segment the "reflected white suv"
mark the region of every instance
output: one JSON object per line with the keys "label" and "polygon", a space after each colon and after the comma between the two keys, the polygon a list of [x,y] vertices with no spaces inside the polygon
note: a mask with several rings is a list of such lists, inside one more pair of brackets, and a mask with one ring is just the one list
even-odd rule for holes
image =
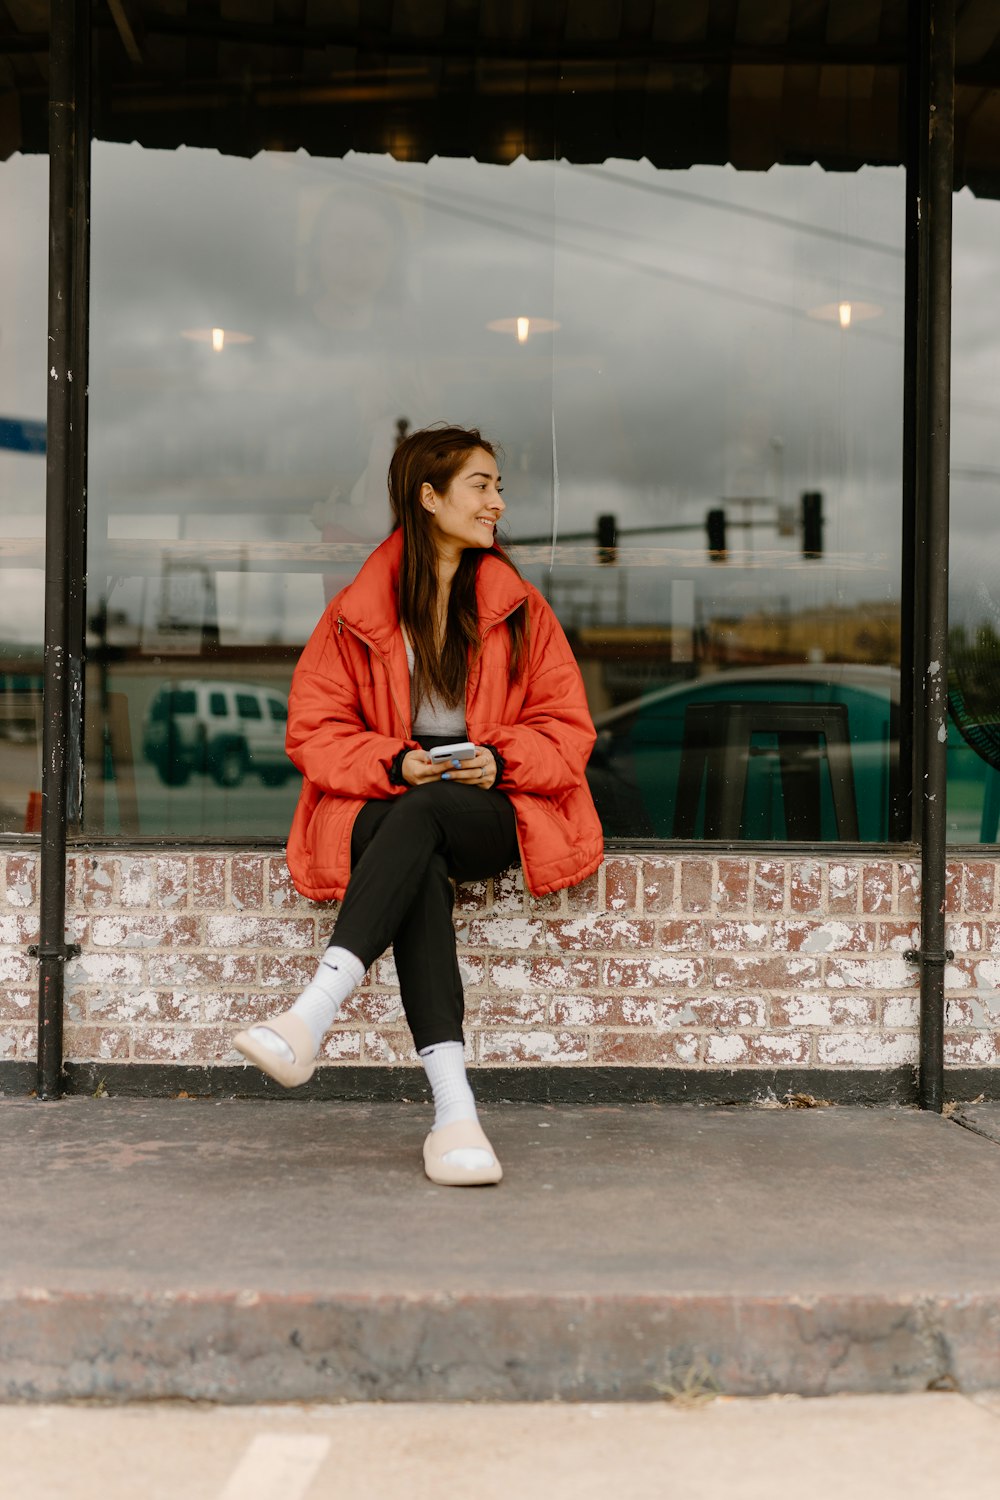
{"label": "reflected white suv", "polygon": [[151,701],[144,720],[143,753],[167,786],[182,786],[193,772],[208,773],[220,787],[238,787],[248,772],[257,774],[265,785],[276,786],[298,774],[284,752],[288,699],[278,692],[251,684],[205,680],[183,680],[163,684]]}

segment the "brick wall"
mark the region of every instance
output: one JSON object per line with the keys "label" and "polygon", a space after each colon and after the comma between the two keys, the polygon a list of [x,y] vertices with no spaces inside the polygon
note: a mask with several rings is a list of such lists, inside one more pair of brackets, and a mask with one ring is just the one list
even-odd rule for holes
{"label": "brick wall", "polygon": [[[918,867],[891,859],[636,857],[610,857],[598,875],[575,889],[535,901],[514,874],[460,889],[456,912],[467,1001],[466,1031],[470,1060],[483,1065],[622,1065],[695,1069],[899,1067],[917,1060],[917,970],[903,955],[918,942]],[[67,966],[66,1055],[71,1060],[209,1064],[240,1061],[228,1046],[232,1032],[287,1005],[312,972],[336,912],[298,897],[279,854],[179,852],[167,854],[78,854],[70,860],[68,929],[85,951]],[[1000,924],[996,862],[985,858],[949,867],[949,945],[957,955],[947,970],[946,1062],[953,1068],[1000,1063]],[[0,854],[0,1059],[29,1059],[34,1056],[37,970],[25,949],[37,936],[37,871],[33,854]],[[391,957],[379,960],[327,1039],[325,1059],[373,1066],[416,1061],[399,1003]]]}

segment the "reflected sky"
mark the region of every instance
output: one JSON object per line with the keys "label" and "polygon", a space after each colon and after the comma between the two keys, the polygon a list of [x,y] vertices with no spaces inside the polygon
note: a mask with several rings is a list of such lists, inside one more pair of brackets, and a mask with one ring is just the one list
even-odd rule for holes
{"label": "reflected sky", "polygon": [[[108,568],[107,542],[180,540],[258,546],[378,539],[388,527],[384,477],[399,421],[476,424],[503,444],[510,538],[586,531],[607,511],[623,526],[690,526],[692,530],[624,542],[625,611],[630,623],[669,621],[669,578],[690,579],[702,615],[898,599],[903,308],[903,169],[840,174],[779,166],[762,175],[708,167],[665,173],[631,161],[596,168],[520,160],[506,167],[440,159],[425,164],[351,155],[342,162],[271,153],[248,162],[188,148],[169,153],[97,143],[94,154],[90,497],[93,565]],[[981,608],[984,555],[995,551],[1000,472],[995,433],[1000,404],[1000,309],[995,298],[1000,206],[956,196],[953,593],[958,611]],[[0,166],[0,415],[44,415],[46,160],[14,159]],[[219,574],[218,609],[224,634],[260,641],[301,642],[343,574]],[[44,462],[0,453],[0,527],[7,538],[41,533]],[[621,617],[623,590],[615,570],[560,560],[553,601],[607,620]],[[38,640],[41,622],[38,576],[5,568],[0,601],[0,637]],[[775,506],[795,506],[803,489],[825,494],[826,558],[804,564],[797,538],[776,535]],[[731,562],[712,566],[705,557],[704,512],[717,504],[756,529],[730,531]],[[136,621],[148,607],[149,584],[122,578],[113,603]],[[521,316],[557,325],[526,338],[488,327]],[[252,339],[214,353],[207,335],[216,326]],[[843,328],[828,312],[845,303],[875,311]]]}

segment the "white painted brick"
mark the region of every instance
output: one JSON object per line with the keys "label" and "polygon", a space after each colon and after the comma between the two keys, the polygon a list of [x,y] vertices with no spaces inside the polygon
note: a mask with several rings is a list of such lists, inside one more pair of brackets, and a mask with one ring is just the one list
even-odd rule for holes
{"label": "white painted brick", "polygon": [[585,1048],[581,1038],[576,1054],[566,1045],[566,1036],[540,1031],[528,1031],[506,1032],[492,1031],[481,1039],[487,1041],[490,1053],[509,1054],[512,1060],[529,1060],[537,1062],[551,1062],[580,1061],[585,1054]]}
{"label": "white painted brick", "polygon": [[609,985],[614,988],[621,982],[620,975],[625,975],[625,983],[634,988],[667,987],[692,987],[698,984],[703,976],[703,965],[700,959],[672,955],[660,958],[643,956],[638,962],[617,956],[608,960],[606,965]]}
{"label": "white painted brick", "polygon": [[885,950],[901,954],[914,949],[918,949],[920,945],[920,926],[915,923],[907,932],[899,933],[887,941],[882,940],[882,945]]}
{"label": "white painted brick", "polygon": [[817,993],[792,997],[783,1003],[789,1025],[813,1027],[829,1027],[866,1023],[868,1019],[868,1001],[862,997],[840,996],[830,997]]}
{"label": "white painted brick", "polygon": [[841,1033],[817,1038],[817,1057],[821,1065],[839,1064],[849,1066],[884,1068],[916,1063],[918,1056],[918,1038],[916,1034],[890,1035],[873,1032],[869,1033]]}
{"label": "white painted brick", "polygon": [[[583,1026],[593,1024],[593,1001],[587,997],[573,996],[560,997],[558,1014],[561,1022],[568,1026]],[[520,1002],[526,1009],[534,1004],[528,995],[513,1001],[509,1000],[505,1001],[505,1008]]]}
{"label": "white painted brick", "polygon": [[949,925],[946,930],[945,941],[945,947],[962,954],[981,951],[983,940],[982,925],[977,922],[959,922]]}
{"label": "white painted brick", "polygon": [[944,1045],[944,1062],[946,1067],[958,1067],[996,1064],[997,1060],[996,1036],[994,1032],[986,1031],[968,1032],[959,1040],[946,1039]]}
{"label": "white painted brick", "polygon": [[0,1058],[11,1059],[15,1058],[17,1054],[19,1037],[20,1033],[10,1026],[0,1026]]}
{"label": "white painted brick", "polygon": [[142,978],[142,960],[137,954],[116,952],[102,953],[85,952],[82,956],[66,964],[66,987],[69,992],[90,985],[107,985],[116,984],[139,985]]}
{"label": "white painted brick", "polygon": [[997,1017],[983,1001],[982,997],[974,991],[968,994],[946,998],[945,1007],[945,1025],[949,1027],[962,1028],[977,1027],[991,1029],[996,1026]]}
{"label": "white painted brick", "polygon": [[360,1059],[361,1037],[358,1032],[345,1029],[331,1031],[325,1039],[321,1051],[321,1056],[330,1061],[347,1060],[356,1060]]}
{"label": "white painted brick", "polygon": [[541,959],[525,959],[493,960],[491,966],[493,983],[502,989],[511,989],[521,991],[575,989],[587,983],[588,974],[595,966],[592,959],[567,959],[562,962],[551,958]]}
{"label": "white painted brick", "polygon": [[13,1006],[24,1013],[25,1017],[30,1017],[35,1011],[37,997],[33,991],[25,990],[18,990],[11,987],[6,989],[4,996],[5,1003]]}
{"label": "white painted brick", "polygon": [[485,975],[485,963],[482,958],[470,955],[459,953],[458,958],[458,965],[463,987],[467,989],[480,986],[484,983]]}
{"label": "white painted brick", "polygon": [[1000,990],[1000,957],[990,957],[976,963],[974,970],[977,988],[991,990]]}
{"label": "white painted brick", "polygon": [[[20,916],[5,915],[0,917],[0,944],[16,948],[20,947],[25,937],[25,928],[28,924],[30,919]],[[37,935],[36,931],[32,930],[36,924],[31,924],[30,930],[31,934],[30,941],[34,941]]]}
{"label": "white painted brick", "polygon": [[828,879],[830,892],[841,897],[850,890],[851,882],[859,876],[861,872],[858,866],[835,863],[828,866]]}
{"label": "white painted brick", "polygon": [[692,1064],[698,1062],[699,1038],[689,1033],[678,1036],[675,1045],[675,1052],[679,1063]]}
{"label": "white painted brick", "polygon": [[827,952],[837,952],[849,949],[852,945],[855,929],[852,924],[834,920],[829,920],[817,925],[803,943],[800,951],[804,954],[819,954]]}
{"label": "white painted brick", "polygon": [[0,983],[7,984],[18,984],[28,982],[34,977],[34,967],[26,952],[13,948],[0,951]]}
{"label": "white painted brick", "polygon": [[756,1035],[750,1044],[753,1060],[757,1063],[770,1060],[776,1064],[796,1065],[799,1061],[803,1048],[808,1052],[808,1043],[799,1034],[765,1034]]}
{"label": "white painted brick", "polygon": [[192,1023],[202,1019],[202,1001],[200,995],[179,991],[170,992],[145,989],[134,991],[117,989],[111,992],[105,991],[88,999],[88,1015],[93,1019],[107,1019],[112,1016],[123,1023],[138,1024],[162,1024],[165,1020]]}
{"label": "white painted brick", "polygon": [[185,918],[173,916],[155,917],[140,912],[133,915],[104,915],[92,918],[90,926],[91,940],[97,947],[118,949],[127,948],[153,948],[171,945],[175,940],[190,941],[192,926],[189,920],[185,928]]}
{"label": "white painted brick", "polygon": [[919,982],[916,966],[908,964],[901,956],[893,954],[874,958],[838,958],[830,961],[826,976],[827,987],[831,989],[858,988],[875,991],[894,990]]}
{"label": "white painted brick", "polygon": [[522,951],[528,950],[542,939],[544,929],[541,922],[523,917],[499,915],[485,917],[477,921],[475,931],[479,933],[489,948]]}
{"label": "white painted brick", "polygon": [[121,1043],[126,1033],[122,1030],[102,1026],[98,1028],[89,1028],[91,1036],[96,1032],[97,1038],[96,1049],[91,1041],[85,1049],[78,1046],[78,1039],[72,1027],[67,1029],[66,1053],[68,1057],[92,1060],[104,1060],[119,1059],[121,1055]]}
{"label": "white painted brick", "polygon": [[128,907],[139,906],[145,907],[153,904],[155,888],[154,884],[155,864],[152,860],[134,859],[123,859],[120,863],[120,880],[121,904]]}
{"label": "white painted brick", "polygon": [[493,887],[493,912],[519,912],[524,910],[525,898],[525,888],[521,869],[517,868],[494,878]]}
{"label": "white painted brick", "polygon": [[7,900],[11,906],[22,909],[30,908],[34,903],[31,886],[27,880],[21,880],[7,886]]}
{"label": "white painted brick", "polygon": [[212,916],[206,920],[206,946],[210,948],[266,947],[304,949],[314,945],[314,931],[310,922],[300,919],[234,916]]}
{"label": "white painted brick", "polygon": [[[149,1028],[148,1037],[151,1044],[155,1044],[157,1058],[166,1061],[185,1061],[190,1057],[191,1037],[186,1029],[157,1028]],[[226,1061],[239,1062],[245,1061],[235,1050],[231,1050],[226,1056]]]}
{"label": "white painted brick", "polygon": [[742,1061],[746,1054],[746,1043],[743,1037],[738,1035],[728,1035],[724,1036],[710,1036],[707,1042],[705,1054],[706,1062],[714,1064],[736,1063]]}
{"label": "white painted brick", "polygon": [[918,993],[910,996],[895,997],[885,1000],[883,1008],[883,1024],[887,1030],[906,1029],[919,1026],[920,1001]]}
{"label": "white painted brick", "polygon": [[[364,1034],[365,1061],[382,1064],[412,1063],[419,1060],[408,1033],[399,1032],[383,1033],[368,1030]],[[467,1037],[464,1055],[468,1063],[472,1057],[472,1049]]]}
{"label": "white painted brick", "polygon": [[375,982],[381,985],[398,987],[399,979],[393,955],[390,950],[376,961],[373,970]]}

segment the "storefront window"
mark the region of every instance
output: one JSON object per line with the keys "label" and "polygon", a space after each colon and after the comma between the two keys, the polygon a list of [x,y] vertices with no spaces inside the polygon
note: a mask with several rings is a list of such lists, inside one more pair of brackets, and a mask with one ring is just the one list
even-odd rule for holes
{"label": "storefront window", "polygon": [[43,561],[45,504],[46,326],[46,256],[48,209],[48,162],[44,156],[14,156],[0,164],[0,833],[38,832],[40,815],[43,639]]}
{"label": "storefront window", "polygon": [[[995,291],[1000,270],[1000,201],[964,187],[954,199],[954,230],[950,618],[948,829],[952,842],[996,844],[1000,822],[1000,584],[995,563],[1000,545],[1000,318]],[[996,115],[1000,91],[994,91],[981,106],[984,119]]]}
{"label": "storefront window", "polygon": [[[177,151],[99,140],[94,149],[88,706],[104,720],[88,761],[87,827],[96,832],[284,837],[298,788],[281,748],[283,707],[295,659],[325,603],[388,531],[385,471],[399,433],[437,420],[478,426],[503,446],[507,537],[522,571],[548,595],[577,651],[599,733],[590,778],[608,837],[887,838],[898,715],[904,193],[896,140],[899,68],[838,69],[778,68],[789,106],[778,114],[754,70],[577,61],[556,76],[532,61],[480,62],[472,74],[412,50],[379,111],[361,88],[355,116],[339,106],[336,156],[320,156],[314,122],[295,137],[243,159],[188,142]],[[723,778],[742,782],[738,807],[701,773],[735,724],[743,737]],[[420,81],[450,76],[447,109]],[[267,96],[274,108],[295,98],[293,82]]]}
{"label": "storefront window", "polygon": [[[903,169],[869,168],[848,175],[780,165],[761,175],[699,165],[683,172],[654,172],[646,164],[610,163],[559,172],[553,390],[562,531],[618,534],[612,550],[590,542],[557,549],[549,592],[576,642],[600,736],[590,776],[607,834],[622,837],[886,838],[898,706],[903,233]],[[701,811],[691,802],[717,749],[724,783],[744,782],[742,798],[705,778]],[[834,796],[840,763],[853,784],[856,813]]]}

